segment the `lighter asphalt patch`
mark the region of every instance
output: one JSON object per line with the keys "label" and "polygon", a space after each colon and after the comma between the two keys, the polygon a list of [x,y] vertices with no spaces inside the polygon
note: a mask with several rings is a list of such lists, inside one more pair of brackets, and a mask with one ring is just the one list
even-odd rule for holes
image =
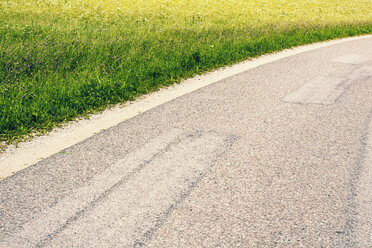
{"label": "lighter asphalt patch", "polygon": [[311,104],[330,105],[334,104],[341,95],[348,89],[350,85],[356,81],[369,79],[372,75],[372,65],[366,63],[372,59],[370,57],[357,54],[348,54],[331,59],[331,62],[349,64],[353,66],[352,72],[344,77],[326,76],[320,76],[315,78],[301,86],[300,88],[289,94],[284,97],[283,100],[285,102],[301,104]]}
{"label": "lighter asphalt patch", "polygon": [[[210,169],[214,162],[226,149],[232,141],[233,137],[212,132],[204,133],[200,132],[187,135],[183,134],[181,129],[171,129],[149,142],[141,148],[120,159],[112,166],[102,173],[95,176],[86,186],[76,189],[67,197],[63,199],[33,219],[1,243],[1,247],[8,247],[15,246],[19,247],[50,246],[89,246],[93,247],[98,244],[105,244],[114,241],[124,247],[143,243],[162,222],[177,203],[197,182]],[[72,237],[77,238],[73,244],[66,244]],[[109,227],[109,232],[101,227]],[[89,216],[83,214],[88,211],[90,212]],[[53,244],[48,243],[52,237]],[[82,243],[77,244],[76,240]]]}
{"label": "lighter asphalt patch", "polygon": [[290,94],[286,96],[283,100],[287,102],[306,104],[312,103],[315,104],[330,105],[335,103],[337,99],[347,88],[352,82],[347,80],[348,79],[333,77],[319,77],[312,80],[301,87],[297,90]]}
{"label": "lighter asphalt patch", "polygon": [[361,64],[371,60],[369,57],[363,55],[357,54],[347,54],[336,58],[332,60],[332,62],[336,62],[348,64]]}

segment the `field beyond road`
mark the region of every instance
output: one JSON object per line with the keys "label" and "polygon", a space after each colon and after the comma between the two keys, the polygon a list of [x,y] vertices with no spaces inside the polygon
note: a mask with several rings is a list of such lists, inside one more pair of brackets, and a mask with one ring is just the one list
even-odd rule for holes
{"label": "field beyond road", "polygon": [[0,5],[0,141],[9,143],[33,132],[44,132],[59,124],[104,108],[108,105],[133,99],[138,96],[179,81],[190,76],[267,53],[303,44],[337,38],[372,33],[372,1],[362,0],[300,0],[269,0],[265,1],[217,0],[213,1],[203,0],[148,0],[144,1],[130,0],[36,0],[1,0]]}

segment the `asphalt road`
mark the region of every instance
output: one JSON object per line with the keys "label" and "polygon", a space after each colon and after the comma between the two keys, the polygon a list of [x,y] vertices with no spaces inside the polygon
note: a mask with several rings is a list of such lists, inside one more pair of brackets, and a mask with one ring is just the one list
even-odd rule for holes
{"label": "asphalt road", "polygon": [[236,75],[173,100],[121,123],[17,173],[0,181],[0,247],[264,247],[372,247],[372,38],[365,38],[310,51],[273,62]]}

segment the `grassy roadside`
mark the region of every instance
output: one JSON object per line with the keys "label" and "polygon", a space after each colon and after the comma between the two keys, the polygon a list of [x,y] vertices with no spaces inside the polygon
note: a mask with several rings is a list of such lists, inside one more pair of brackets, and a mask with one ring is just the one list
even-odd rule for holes
{"label": "grassy roadside", "polygon": [[0,4],[0,141],[11,142],[36,131],[44,132],[59,124],[104,108],[108,105],[133,99],[139,95],[154,91],[160,87],[172,84],[196,74],[266,53],[304,44],[336,38],[372,33],[372,2],[352,0],[346,1],[298,1],[270,0],[266,1],[176,0],[171,1],[157,0],[140,1],[128,0],[109,1],[67,0],[3,0]]}

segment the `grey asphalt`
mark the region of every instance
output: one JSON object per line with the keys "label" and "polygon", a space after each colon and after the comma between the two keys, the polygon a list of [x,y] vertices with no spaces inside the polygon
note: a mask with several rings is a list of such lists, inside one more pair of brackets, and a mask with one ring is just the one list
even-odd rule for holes
{"label": "grey asphalt", "polygon": [[372,247],[372,37],[326,47],[296,55],[258,67],[208,86],[164,104],[119,124],[17,173],[0,182],[0,247],[280,247]]}

